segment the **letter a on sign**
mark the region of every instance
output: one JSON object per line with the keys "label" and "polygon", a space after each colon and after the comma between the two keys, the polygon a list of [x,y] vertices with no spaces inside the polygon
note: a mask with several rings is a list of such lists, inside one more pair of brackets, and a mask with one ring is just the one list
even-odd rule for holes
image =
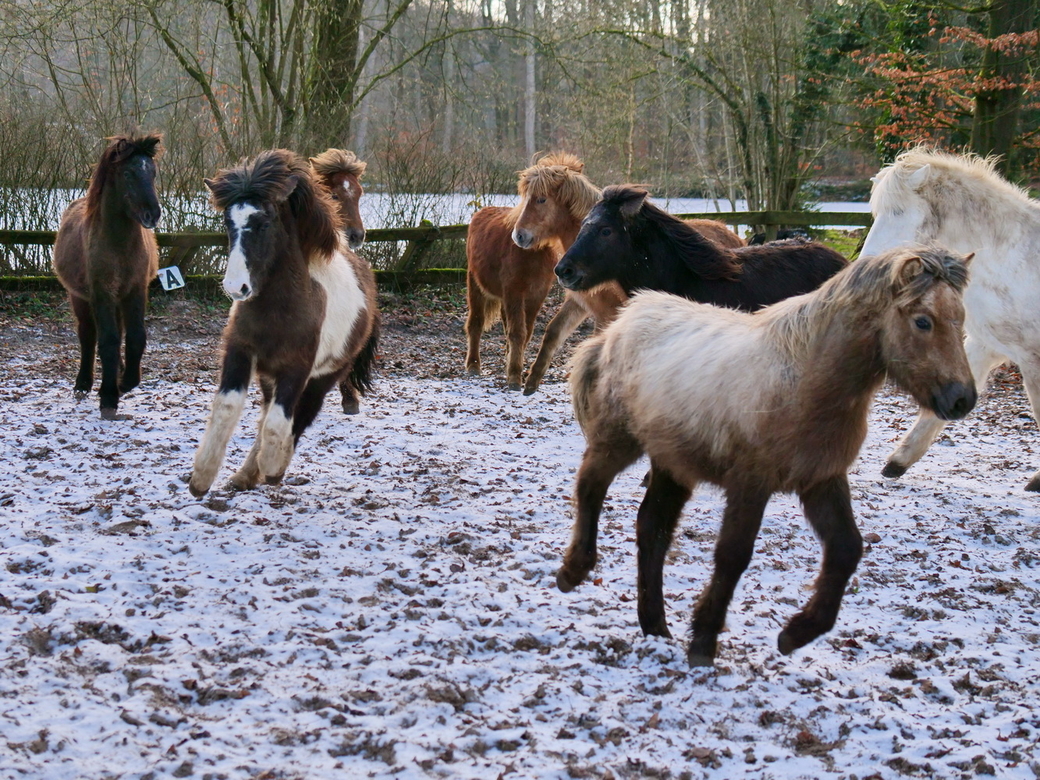
{"label": "letter a on sign", "polygon": [[158,270],[158,278],[164,290],[169,291],[181,288],[185,286],[185,281],[177,265]]}

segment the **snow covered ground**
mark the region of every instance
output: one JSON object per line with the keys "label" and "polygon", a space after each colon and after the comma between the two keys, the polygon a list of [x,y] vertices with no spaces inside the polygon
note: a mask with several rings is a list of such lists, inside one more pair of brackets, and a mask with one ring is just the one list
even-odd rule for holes
{"label": "snow covered ground", "polygon": [[[870,436],[851,477],[857,520],[871,542],[832,632],[786,659],[774,649],[778,630],[807,598],[819,563],[819,548],[790,497],[771,502],[753,561],[734,599],[715,671],[687,669],[682,641],[641,637],[635,616],[634,520],[645,463],[621,475],[607,500],[596,579],[565,595],[556,590],[553,577],[570,534],[570,493],[583,444],[563,384],[552,383],[530,398],[500,390],[498,378],[417,379],[386,373],[358,417],[345,418],[331,402],[301,444],[283,485],[193,499],[184,481],[207,417],[213,373],[151,378],[121,405],[131,421],[99,421],[94,397],[77,405],[70,396],[74,366],[69,348],[39,339],[31,350],[5,350],[0,399],[0,740],[0,778],[569,778],[1034,777],[1040,774],[1038,735],[1040,498],[1021,490],[1040,460],[1039,438],[1018,385],[1004,382],[900,481],[879,477],[883,459],[914,413],[904,400],[884,392],[872,415]],[[700,489],[688,506],[664,576],[672,632],[682,638],[695,597],[706,581],[722,501],[714,490]],[[256,410],[250,408],[217,483],[224,484],[251,444]],[[186,345],[160,337],[149,348],[210,363],[214,340]],[[37,365],[60,359],[66,375],[38,376]]]}

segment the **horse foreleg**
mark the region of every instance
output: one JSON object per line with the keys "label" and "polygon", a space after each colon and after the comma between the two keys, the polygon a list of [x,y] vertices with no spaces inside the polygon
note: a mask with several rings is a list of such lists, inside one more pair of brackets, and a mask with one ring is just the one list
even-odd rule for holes
{"label": "horse foreleg", "polygon": [[223,362],[219,387],[213,401],[211,414],[201,442],[195,456],[193,469],[189,484],[189,491],[196,496],[202,496],[209,490],[224,459],[227,444],[240,417],[251,377],[253,364],[251,356],[240,350],[228,348]]}
{"label": "horse foreleg", "polygon": [[644,635],[670,637],[665,612],[663,593],[663,566],[683,507],[691,495],[691,491],[678,483],[661,466],[653,466],[649,486],[638,511],[636,530],[638,557],[638,578],[637,582],[639,622]]}
{"label": "horse foreleg", "polygon": [[99,390],[100,410],[101,418],[109,420],[118,419],[116,412],[119,397],[118,378],[120,368],[121,332],[118,306],[114,300],[106,295],[95,295],[91,302],[98,334],[98,354],[101,362],[102,378]]}
{"label": "horse foreleg", "polygon": [[487,311],[486,297],[472,273],[467,274],[467,316],[465,324],[465,331],[467,339],[467,352],[465,360],[465,368],[469,374],[479,375],[481,370],[481,363],[479,350],[481,337],[486,327],[485,319]]}
{"label": "horse foreleg", "polygon": [[540,385],[555,353],[563,342],[589,315],[584,306],[572,296],[568,295],[557,313],[551,320],[547,326],[536,358],[527,377],[523,391],[525,395],[534,394]]}
{"label": "horse foreleg", "polygon": [[823,548],[823,559],[820,573],[815,584],[814,594],[804,608],[791,619],[778,637],[778,649],[785,656],[830,630],[835,623],[846,585],[854,572],[862,555],[862,538],[854,520],[847,478],[843,473],[817,485],[800,495],[806,517],[820,540]]}
{"label": "horse foreleg", "polygon": [[259,483],[260,475],[259,468],[257,463],[262,440],[261,432],[273,397],[274,389],[273,383],[269,379],[260,378],[258,382],[261,391],[262,401],[257,426],[257,434],[246,458],[239,470],[230,478],[230,486],[236,490],[251,490]]}
{"label": "horse foreleg", "polygon": [[261,475],[268,484],[279,484],[294,452],[294,415],[299,400],[307,381],[306,374],[299,373],[280,377],[276,380],[274,397],[268,408],[259,434],[260,442],[257,464]]}
{"label": "horse foreleg", "polygon": [[80,345],[80,367],[74,386],[74,393],[76,400],[81,400],[87,396],[92,388],[94,373],[95,352],[97,344],[97,330],[92,309],[88,300],[70,294],[70,303],[77,322],[77,334]]}
{"label": "horse foreleg", "polygon": [[637,459],[641,453],[634,441],[624,442],[612,441],[589,445],[584,454],[578,473],[575,492],[576,506],[576,515],[570,544],[564,556],[563,564],[555,577],[560,591],[569,592],[582,582],[597,562],[597,548],[598,522],[607,490],[617,474]]}
{"label": "horse foreleg", "polygon": [[122,319],[125,329],[126,356],[125,365],[119,385],[120,394],[126,393],[137,387],[140,381],[141,374],[140,369],[142,357],[146,346],[145,311],[146,305],[146,293],[143,289],[127,297],[122,303]]}
{"label": "horse foreleg", "polygon": [[[1026,362],[1022,361],[1019,365],[1027,395],[1031,405],[1034,421],[1040,422],[1040,362]],[[1040,471],[1037,471],[1026,485],[1026,491],[1040,492]]]}
{"label": "horse foreleg", "polygon": [[[714,554],[714,569],[710,581],[700,596],[694,609],[691,640],[687,652],[689,666],[712,666],[716,655],[718,635],[724,626],[727,612],[737,583],[750,562],[764,511],[770,494],[763,491],[749,488],[742,490],[731,489],[727,491],[727,502]],[[656,469],[651,469],[651,482],[657,478]]]}
{"label": "horse foreleg", "polygon": [[[947,423],[928,410],[922,408],[912,428],[906,433],[890,456],[882,472],[883,476],[891,478],[900,477],[915,463],[921,458]],[[969,335],[965,340],[965,350],[978,393],[981,395],[987,385],[989,375],[992,369],[1004,361],[1006,357],[982,344]]]}

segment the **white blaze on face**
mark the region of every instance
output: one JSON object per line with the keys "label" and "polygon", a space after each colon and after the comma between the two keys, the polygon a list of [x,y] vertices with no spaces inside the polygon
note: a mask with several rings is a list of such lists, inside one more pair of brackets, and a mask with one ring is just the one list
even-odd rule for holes
{"label": "white blaze on face", "polygon": [[223,285],[226,292],[235,300],[243,300],[249,297],[253,292],[250,275],[246,262],[247,258],[242,245],[243,234],[248,231],[247,225],[250,217],[260,211],[257,207],[247,203],[233,205],[228,211],[228,221],[231,229],[229,255]]}
{"label": "white blaze on face", "polygon": [[353,197],[353,189],[350,182],[345,179],[342,185],[345,192],[348,198]]}

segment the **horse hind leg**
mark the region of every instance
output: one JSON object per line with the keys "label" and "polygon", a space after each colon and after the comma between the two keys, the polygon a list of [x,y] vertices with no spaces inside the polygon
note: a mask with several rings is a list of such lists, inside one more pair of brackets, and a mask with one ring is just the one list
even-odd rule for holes
{"label": "horse hind leg", "polygon": [[778,649],[783,655],[788,655],[831,629],[835,623],[845,589],[862,556],[862,539],[854,520],[847,477],[843,473],[815,486],[800,495],[806,517],[823,545],[823,559],[812,597],[803,609],[793,617],[778,637]]}
{"label": "horse hind leg", "polygon": [[[770,494],[762,490],[748,489],[729,489],[726,494],[727,502],[714,554],[714,568],[711,579],[699,598],[693,613],[691,638],[687,651],[687,659],[690,666],[712,666],[716,655],[718,636],[724,626],[727,612],[737,583],[749,564],[753,554],[755,541]],[[657,478],[656,469],[651,469],[651,483]]]}
{"label": "horse hind leg", "polygon": [[[894,451],[890,455],[882,471],[883,477],[896,478],[901,476],[924,455],[934,440],[946,425],[947,421],[942,420],[929,410],[922,408],[914,424],[901,440]],[[972,374],[975,379],[977,392],[981,394],[985,390],[991,370],[1004,361],[1005,357],[981,344],[969,336],[965,339],[965,348]]]}
{"label": "horse hind leg", "polygon": [[[1035,422],[1040,422],[1040,361],[1034,362],[1021,361],[1019,365],[1027,395],[1029,399]],[[1040,492],[1040,471],[1036,471],[1027,484],[1025,490],[1033,492]]]}
{"label": "horse hind leg", "polygon": [[538,353],[527,377],[523,391],[524,395],[530,395],[537,391],[547,371],[553,357],[565,339],[589,316],[584,307],[572,296],[567,296],[558,312],[551,320],[546,328]]}
{"label": "horse hind leg", "polygon": [[465,324],[465,331],[467,339],[467,352],[465,360],[465,367],[467,372],[473,375],[479,375],[481,370],[480,347],[480,340],[483,333],[491,327],[498,317],[500,312],[500,303],[483,290],[473,274],[469,273],[467,277],[467,316]]}
{"label": "horse hind leg", "polygon": [[667,552],[670,547],[683,507],[691,495],[691,491],[674,480],[669,473],[656,465],[652,470],[652,477],[638,512],[636,528],[638,559],[638,612],[640,625],[644,635],[670,637],[664,606],[663,587],[663,568]]}
{"label": "horse hind leg", "polygon": [[74,386],[74,393],[76,400],[81,400],[89,394],[93,384],[95,355],[97,344],[97,331],[93,313],[89,300],[69,294],[70,302],[77,324],[77,334],[80,346],[80,366]]}
{"label": "horse hind leg", "polygon": [[349,415],[356,415],[360,413],[360,399],[356,390],[350,380],[346,377],[339,385],[341,396],[341,404],[344,414]]}

